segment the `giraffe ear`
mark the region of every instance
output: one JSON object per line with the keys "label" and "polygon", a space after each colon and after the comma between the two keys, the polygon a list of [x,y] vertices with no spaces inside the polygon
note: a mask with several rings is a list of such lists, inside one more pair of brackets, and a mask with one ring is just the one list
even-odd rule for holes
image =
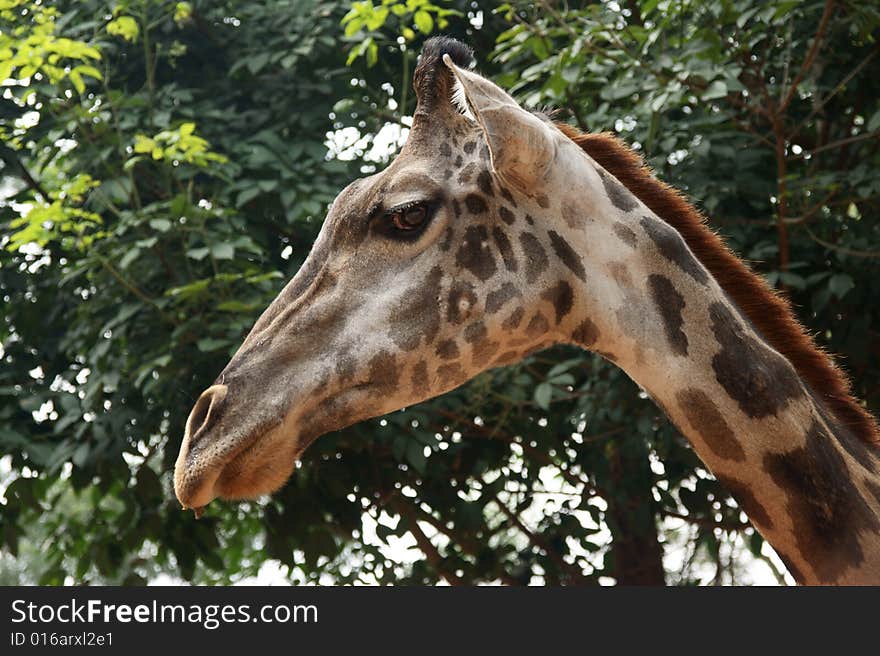
{"label": "giraffe ear", "polygon": [[530,192],[543,181],[555,156],[555,140],[549,127],[535,115],[521,108],[513,98],[499,87],[476,73],[461,68],[447,55],[443,55],[443,62],[453,73],[455,80],[452,100],[461,112],[475,119],[481,128],[489,147],[494,170],[501,179],[522,191]]}

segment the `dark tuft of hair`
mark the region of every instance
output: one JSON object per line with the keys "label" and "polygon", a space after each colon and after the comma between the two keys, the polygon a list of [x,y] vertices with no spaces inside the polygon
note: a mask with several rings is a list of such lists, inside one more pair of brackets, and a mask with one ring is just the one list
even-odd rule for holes
{"label": "dark tuft of hair", "polygon": [[450,37],[438,36],[427,40],[424,45],[417,65],[413,75],[413,86],[419,102],[420,111],[432,111],[438,98],[446,101],[450,98],[451,74],[442,61],[443,54],[448,54],[452,60],[458,67],[467,69],[472,67],[475,61],[473,51],[470,47]]}
{"label": "dark tuft of hair", "polygon": [[421,57],[427,60],[435,60],[442,63],[442,55],[449,54],[454,63],[461,68],[469,68],[474,65],[475,60],[472,48],[461,42],[453,38],[445,36],[436,36],[428,39],[425,43],[422,50]]}

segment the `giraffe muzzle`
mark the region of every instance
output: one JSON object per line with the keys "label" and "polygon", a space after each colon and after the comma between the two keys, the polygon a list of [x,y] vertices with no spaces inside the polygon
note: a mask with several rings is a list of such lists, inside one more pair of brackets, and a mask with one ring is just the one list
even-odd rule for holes
{"label": "giraffe muzzle", "polygon": [[208,437],[212,428],[217,425],[228,393],[228,387],[224,385],[213,385],[202,393],[193,408],[187,421],[184,438],[175,467],[174,482],[176,495],[183,507],[199,510],[215,497],[213,486],[221,471],[205,466],[208,458],[200,457],[210,445]]}

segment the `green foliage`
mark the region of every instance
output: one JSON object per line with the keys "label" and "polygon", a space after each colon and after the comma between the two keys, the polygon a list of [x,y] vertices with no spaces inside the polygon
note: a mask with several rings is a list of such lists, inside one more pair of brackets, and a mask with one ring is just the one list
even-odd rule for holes
{"label": "green foliage", "polygon": [[133,42],[136,41],[140,31],[137,21],[133,18],[129,16],[121,16],[109,22],[106,27],[108,34],[121,37],[127,41]]}
{"label": "green foliage", "polygon": [[90,63],[100,59],[99,49],[81,41],[56,36],[57,9],[25,0],[1,0],[0,5],[0,20],[11,28],[0,31],[0,80],[6,80],[6,86],[13,82],[28,88],[21,99],[26,99],[35,89],[26,83],[32,78],[38,81],[44,77],[53,85],[59,85],[68,79],[80,94],[86,90],[83,76],[101,80],[101,73]]}
{"label": "green foliage", "polygon": [[[223,163],[228,161],[227,157],[208,150],[208,142],[204,139],[195,135],[195,123],[187,122],[180,125],[177,130],[164,130],[151,137],[147,137],[141,134],[136,134],[133,149],[135,154],[147,154],[154,160],[163,160],[171,162],[174,167],[181,161],[189,163],[198,167],[207,168],[212,162]],[[133,157],[126,162],[126,168],[131,168],[142,158]]]}
{"label": "green foliage", "polygon": [[853,374],[856,393],[873,409],[880,407],[880,361],[875,319],[880,185],[880,60],[873,40],[880,18],[871,3],[842,3],[825,27],[811,61],[823,3],[734,1],[595,3],[568,9],[560,3],[522,2],[476,8],[469,2],[261,0],[246,3],[73,0],[46,3],[0,0],[0,121],[3,200],[0,204],[0,454],[0,533],[3,581],[141,583],[163,573],[199,582],[239,581],[272,560],[291,581],[589,583],[636,576],[630,553],[650,554],[659,539],[667,551],[668,582],[742,581],[753,561],[769,559],[759,536],[654,405],[617,369],[597,357],[561,347],[490,372],[442,398],[319,439],[287,486],[269,501],[213,505],[198,523],[175,506],[169,478],[188,411],[261,312],[304,260],[331,199],[349,182],[388,161],[375,135],[405,128],[413,108],[409,80],[423,36],[442,30],[473,44],[483,70],[529,105],[558,105],[582,128],[616,131],[641,151],[660,176],[691,194],[735,249],[791,296],[802,320]]}
{"label": "green foliage", "polygon": [[396,42],[397,38],[402,38],[406,43],[415,40],[418,32],[425,36],[432,34],[435,29],[444,30],[449,26],[449,18],[464,15],[460,11],[435,5],[426,0],[382,0],[381,4],[375,6],[372,0],[352,2],[350,11],[342,19],[345,36],[361,39],[350,51],[346,64],[351,65],[358,57],[365,56],[369,68],[377,64],[380,42]]}
{"label": "green foliage", "polygon": [[[103,223],[101,217],[98,213],[85,210],[81,207],[87,193],[101,183],[86,173],[79,173],[69,180],[62,182],[58,191],[49,192],[50,203],[43,200],[35,200],[33,206],[20,217],[11,221],[8,226],[14,231],[10,233],[6,248],[15,252],[25,246],[34,244],[44,248],[52,238],[65,239],[70,248],[79,250],[89,246],[93,239],[101,234],[94,231]],[[66,238],[72,236],[74,241]]]}

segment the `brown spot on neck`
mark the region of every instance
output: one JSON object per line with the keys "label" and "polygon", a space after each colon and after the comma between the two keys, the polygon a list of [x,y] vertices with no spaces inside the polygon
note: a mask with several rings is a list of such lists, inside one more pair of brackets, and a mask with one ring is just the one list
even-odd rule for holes
{"label": "brown spot on neck", "polygon": [[715,404],[706,393],[699,389],[692,388],[679,391],[676,395],[676,400],[679,407],[692,428],[714,454],[719,458],[741,462],[745,460],[745,453],[732,430]]}
{"label": "brown spot on neck", "polygon": [[539,312],[534,315],[526,327],[525,332],[529,338],[536,338],[545,334],[549,329],[549,324],[544,316]]}
{"label": "brown spot on neck", "polygon": [[598,340],[599,334],[598,328],[594,322],[586,317],[579,325],[572,334],[572,338],[575,343],[585,347],[591,347]]}
{"label": "brown spot on neck", "polygon": [[556,254],[565,265],[582,281],[586,282],[586,272],[580,257],[571,247],[565,239],[555,231],[551,230],[548,233],[552,246]]}
{"label": "brown spot on neck", "polygon": [[623,212],[629,212],[637,207],[638,203],[634,195],[626,187],[622,185],[605,171],[601,169],[597,169],[606,192],[613,205]]}
{"label": "brown spot on neck", "polygon": [[502,328],[509,330],[513,330],[519,327],[525,315],[525,311],[522,306],[518,306],[502,323]]}
{"label": "brown spot on neck", "polygon": [[727,489],[737,502],[740,507],[749,517],[756,524],[767,530],[772,529],[774,524],[769,514],[763,505],[758,500],[748,486],[732,478],[715,473],[715,477],[721,485]]}
{"label": "brown spot on neck", "polygon": [[637,239],[636,233],[622,222],[617,221],[613,224],[612,228],[615,234],[627,245],[631,247],[636,247]]}
{"label": "brown spot on neck", "polygon": [[572,203],[568,201],[562,202],[561,211],[562,217],[568,227],[574,229],[583,229],[586,222],[580,209]]}
{"label": "brown spot on neck", "polygon": [[524,232],[520,234],[520,241],[526,260],[526,278],[528,283],[533,283],[543,271],[547,269],[549,262],[545,251],[539,240],[531,232]]}
{"label": "brown spot on neck", "polygon": [[712,365],[716,379],[747,416],[758,419],[777,414],[787,406],[789,401],[803,393],[795,371],[785,359],[748,333],[744,325],[727,306],[720,302],[713,302],[709,308],[709,317],[715,337],[721,348],[712,358]]}
{"label": "brown spot on neck", "polygon": [[427,364],[424,360],[420,360],[413,369],[411,381],[414,392],[419,395],[426,395],[429,391],[429,385]]}
{"label": "brown spot on neck", "polygon": [[541,294],[541,298],[548,301],[553,305],[555,313],[555,321],[557,325],[571,312],[574,301],[574,294],[571,286],[566,280],[561,280],[555,285]]}
{"label": "brown spot on neck", "polygon": [[688,339],[682,328],[684,321],[682,315],[682,311],[685,305],[682,295],[677,291],[671,281],[663,275],[653,274],[648,277],[649,288],[653,302],[663,321],[667,341],[673,353],[682,356],[688,356]]}
{"label": "brown spot on neck", "polygon": [[794,534],[800,554],[811,567],[821,582],[834,582],[850,567],[859,565],[865,559],[859,536],[864,532],[876,532],[880,526],[880,521],[857,489],[844,459],[835,446],[835,441],[818,423],[814,423],[805,436],[804,446],[782,453],[767,454],[764,458],[764,468],[786,494],[788,512],[794,524]]}
{"label": "brown spot on neck", "polygon": [[382,351],[373,357],[368,364],[368,373],[370,383],[380,389],[390,389],[396,387],[399,379],[399,370],[395,356],[387,351]]}
{"label": "brown spot on neck", "polygon": [[459,357],[459,350],[455,340],[445,340],[437,344],[436,349],[437,354],[441,359],[448,360],[454,359]]}
{"label": "brown spot on neck", "polygon": [[521,295],[516,286],[509,282],[505,282],[501,287],[489,293],[486,298],[485,308],[487,314],[494,314],[500,310],[509,301],[516,297]]}
{"label": "brown spot on neck", "polygon": [[516,272],[518,269],[518,264],[511,244],[505,232],[498,226],[492,227],[492,236],[504,263],[506,269],[511,272]]}
{"label": "brown spot on neck", "polygon": [[697,281],[704,285],[708,283],[709,277],[706,271],[695,257],[689,251],[683,239],[671,226],[660,220],[646,215],[640,220],[640,224],[657,248],[661,255]]}

